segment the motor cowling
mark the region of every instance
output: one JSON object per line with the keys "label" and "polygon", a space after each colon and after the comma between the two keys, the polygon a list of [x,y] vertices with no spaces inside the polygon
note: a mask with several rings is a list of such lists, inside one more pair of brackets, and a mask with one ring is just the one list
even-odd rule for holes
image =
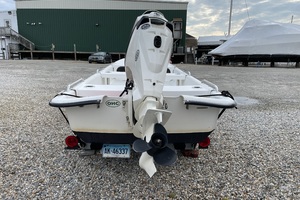
{"label": "motor cowling", "polygon": [[137,18],[132,31],[132,34],[126,55],[125,62],[127,78],[134,82],[133,94],[134,107],[136,108],[141,101],[147,96],[151,96],[157,98],[161,98],[161,95],[165,80],[167,68],[171,57],[173,42],[173,37],[172,26],[164,17],[160,12],[154,11],[150,11]]}

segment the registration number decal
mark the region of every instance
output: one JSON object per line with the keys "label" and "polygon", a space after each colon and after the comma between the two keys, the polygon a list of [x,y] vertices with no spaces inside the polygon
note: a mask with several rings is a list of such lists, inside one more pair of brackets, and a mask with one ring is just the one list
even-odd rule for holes
{"label": "registration number decal", "polygon": [[130,158],[130,150],[131,148],[129,144],[103,144],[102,151],[102,156],[108,158]]}

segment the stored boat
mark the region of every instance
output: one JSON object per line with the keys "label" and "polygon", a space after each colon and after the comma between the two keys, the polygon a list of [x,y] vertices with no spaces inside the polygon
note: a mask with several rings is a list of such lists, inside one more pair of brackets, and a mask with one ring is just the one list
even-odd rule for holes
{"label": "stored boat", "polygon": [[130,149],[142,153],[139,164],[151,177],[156,171],[155,164],[166,165],[173,165],[177,159],[176,149],[194,149],[198,143],[207,140],[209,134],[215,130],[218,119],[226,109],[235,107],[236,103],[228,91],[219,92],[217,86],[205,80],[201,81],[186,73],[170,63],[173,40],[173,27],[159,11],[148,11],[138,17],[135,23],[125,59],[120,60],[97,72],[85,80],[81,79],[69,85],[66,90],[61,92],[50,101],[50,106],[59,108],[71,127],[74,135],[66,139],[67,145],[71,148],[79,146],[86,150],[92,149],[101,150],[104,157],[130,157]]}

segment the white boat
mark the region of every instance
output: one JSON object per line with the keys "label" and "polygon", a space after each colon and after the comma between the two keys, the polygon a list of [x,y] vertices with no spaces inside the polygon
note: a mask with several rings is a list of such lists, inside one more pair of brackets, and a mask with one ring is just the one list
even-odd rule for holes
{"label": "white boat", "polygon": [[300,56],[300,24],[282,23],[263,20],[254,19],[245,23],[245,25],[241,28],[237,34],[233,36],[224,43],[208,53],[219,60],[219,64],[223,65],[230,62],[241,62],[247,67],[249,62],[256,63],[256,66],[260,66],[263,62],[270,62],[271,67],[275,66],[275,62],[283,62],[288,63],[295,62],[295,66],[299,68]]}
{"label": "white boat", "polygon": [[173,39],[172,34],[172,24],[168,22],[159,11],[148,11],[138,17],[133,28],[132,36],[127,51],[126,58],[113,63],[84,80],[80,79],[69,85],[66,89],[55,96],[50,102],[50,106],[59,108],[65,117],[74,133],[66,142],[69,147],[81,146],[85,149],[100,149],[104,157],[129,157],[131,149],[142,153],[139,164],[151,177],[156,171],[155,164],[166,165],[173,165],[177,158],[176,149],[194,149],[198,143],[204,141],[215,130],[218,119],[225,109],[235,107],[236,103],[228,91],[219,92],[217,86],[205,80],[201,81],[186,73],[169,62],[172,50]]}

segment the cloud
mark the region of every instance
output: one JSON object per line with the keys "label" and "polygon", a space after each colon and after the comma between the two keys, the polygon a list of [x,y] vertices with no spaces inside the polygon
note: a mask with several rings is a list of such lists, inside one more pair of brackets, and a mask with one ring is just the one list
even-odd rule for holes
{"label": "cloud", "polygon": [[5,11],[14,10],[15,8],[15,4],[14,0],[0,0],[0,11]]}
{"label": "cloud", "polygon": [[[300,0],[288,0],[284,1],[280,0],[233,0],[232,20],[231,27],[231,34],[234,34],[239,31],[246,22],[251,19],[259,19],[279,22],[286,23],[290,23],[293,15],[293,23],[300,24]],[[223,0],[198,0],[196,1],[188,1],[187,32],[195,37],[213,35],[222,35],[227,34],[229,21],[230,0],[225,1]]]}

